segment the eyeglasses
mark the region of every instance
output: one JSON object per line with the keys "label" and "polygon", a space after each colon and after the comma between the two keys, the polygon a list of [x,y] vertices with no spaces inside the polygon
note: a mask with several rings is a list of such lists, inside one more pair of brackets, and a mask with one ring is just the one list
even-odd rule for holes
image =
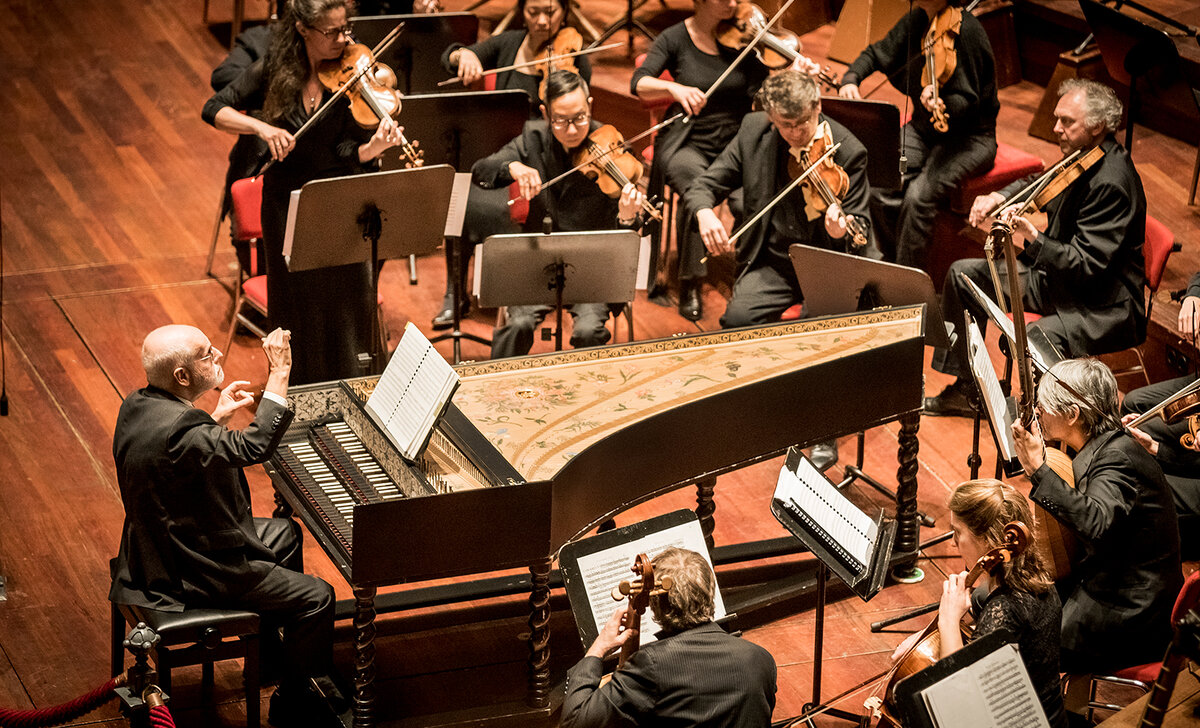
{"label": "eyeglasses", "polygon": [[210,345],[208,349],[208,353],[196,359],[195,362],[198,363],[206,360],[213,359],[220,352],[216,348]]}
{"label": "eyeglasses", "polygon": [[324,30],[311,26],[307,26],[312,30],[322,35],[328,40],[334,40],[343,35],[350,39],[353,27],[352,24],[346,24],[335,28]]}
{"label": "eyeglasses", "polygon": [[554,118],[550,119],[550,123],[553,128],[557,130],[562,130],[569,126],[577,128],[581,128],[587,125],[590,120],[590,112],[583,112],[573,117],[565,119],[561,118]]}

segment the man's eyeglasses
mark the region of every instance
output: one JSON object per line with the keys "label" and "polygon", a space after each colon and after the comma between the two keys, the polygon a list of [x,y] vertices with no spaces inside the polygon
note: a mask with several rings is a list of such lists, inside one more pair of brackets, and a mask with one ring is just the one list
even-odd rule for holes
{"label": "man's eyeglasses", "polygon": [[198,358],[194,361],[197,363],[214,358],[218,351],[215,347],[210,346],[207,353],[205,355]]}
{"label": "man's eyeglasses", "polygon": [[579,128],[586,126],[590,120],[590,112],[584,112],[570,118],[551,118],[550,123],[554,129],[560,130],[564,129],[568,126]]}
{"label": "man's eyeglasses", "polygon": [[353,27],[350,23],[335,28],[324,30],[311,26],[307,26],[312,30],[322,35],[329,40],[336,40],[339,36],[344,35],[350,39]]}

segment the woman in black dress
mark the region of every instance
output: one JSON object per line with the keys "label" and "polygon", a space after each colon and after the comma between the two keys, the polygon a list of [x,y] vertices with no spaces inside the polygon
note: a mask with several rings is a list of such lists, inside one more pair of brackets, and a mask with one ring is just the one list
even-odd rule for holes
{"label": "woman in black dress", "polygon": [[[550,43],[565,26],[568,10],[567,0],[519,0],[517,7],[524,21],[525,28],[509,30],[472,45],[452,44],[442,54],[442,62],[447,71],[456,74],[466,86],[482,79],[484,71],[531,61]],[[464,316],[469,310],[466,284],[468,261],[475,246],[491,235],[520,232],[521,228],[509,218],[507,189],[486,189],[473,185],[470,190],[462,239],[464,246],[459,274],[464,293],[461,310]],[[517,89],[525,91],[530,97],[530,119],[542,119],[539,91],[542,78],[537,66],[495,73],[495,89],[500,90]],[[447,284],[442,307],[431,323],[435,330],[450,328],[453,322],[453,275],[452,250],[446,246]],[[587,55],[571,58],[585,82],[591,80],[591,68]]]}
{"label": "woman in black dress", "polygon": [[[944,583],[938,615],[941,655],[945,657],[963,647],[963,638],[959,626],[964,615],[971,612],[975,618],[976,627],[971,639],[977,639],[1001,628],[1009,630],[1015,637],[1033,685],[1052,728],[1061,728],[1067,725],[1059,674],[1061,604],[1050,573],[1041,553],[1032,546],[1005,564],[994,578],[985,574],[977,581],[973,593],[965,587],[966,571],[950,575]],[[1027,499],[1010,485],[991,479],[964,482],[952,494],[948,504],[954,542],[966,566],[970,568],[984,555],[1004,542],[1003,529],[1006,524],[1015,521],[1033,527],[1032,511]],[[894,659],[904,654],[921,633],[915,633],[897,648]]]}
{"label": "woman in black dress", "polygon": [[[664,116],[668,117],[681,111],[694,117],[686,123],[675,123],[663,130],[656,139],[649,191],[650,196],[661,194],[664,182],[682,197],[692,180],[700,176],[737,133],[743,116],[751,110],[753,96],[769,71],[752,54],[743,59],[707,99],[703,94],[737,57],[739,51],[721,45],[715,40],[719,23],[733,17],[737,4],[734,0],[694,0],[694,15],[665,30],[654,42],[641,66],[634,73],[631,83],[632,92],[647,101],[669,98],[673,101]],[[680,314],[691,321],[699,320],[702,314],[700,281],[706,274],[706,266],[700,262],[706,251],[697,229],[683,210],[676,217],[677,239],[679,243]],[[802,70],[808,70],[815,65],[801,55]],[[658,77],[665,71],[670,73],[672,81]]]}
{"label": "woman in black dress", "polygon": [[[290,193],[312,180],[356,173],[386,150],[400,143],[400,130],[391,119],[383,119],[375,130],[361,128],[353,119],[346,99],[340,99],[299,139],[293,135],[332,94],[318,80],[316,68],[320,62],[340,58],[348,42],[350,0],[289,0],[281,19],[276,23],[267,57],[252,64],[240,77],[209,99],[202,112],[205,120],[220,130],[238,134],[255,134],[267,144],[274,163],[266,170],[263,189],[262,222],[267,261],[269,315],[274,325],[291,330],[296,342],[290,381],[297,384],[363,375],[357,355],[371,350],[372,291],[368,264],[352,265],[298,272],[289,271],[282,252]],[[262,108],[262,113],[252,117],[237,110]]]}

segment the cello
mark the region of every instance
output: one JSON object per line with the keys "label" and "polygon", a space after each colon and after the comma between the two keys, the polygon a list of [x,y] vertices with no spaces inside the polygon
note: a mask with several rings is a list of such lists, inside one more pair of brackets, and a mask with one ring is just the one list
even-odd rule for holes
{"label": "cello", "polygon": [[642,617],[648,607],[651,596],[659,596],[669,591],[673,585],[673,579],[667,575],[656,581],[652,562],[646,554],[638,554],[630,570],[636,575],[634,579],[621,581],[612,591],[614,602],[628,598],[628,605],[622,619],[622,623],[629,635],[621,647],[617,668],[621,669],[640,647],[640,632]]}

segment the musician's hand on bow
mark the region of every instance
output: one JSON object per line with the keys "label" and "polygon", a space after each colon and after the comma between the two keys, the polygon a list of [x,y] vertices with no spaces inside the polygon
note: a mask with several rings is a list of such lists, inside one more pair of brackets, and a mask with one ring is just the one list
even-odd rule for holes
{"label": "musician's hand on bow", "polygon": [[841,239],[845,237],[848,225],[846,216],[838,203],[833,203],[828,206],[824,219],[825,230],[831,239]]}
{"label": "musician's hand on bow", "polygon": [[626,221],[633,220],[641,209],[646,197],[635,184],[631,182],[625,185],[618,202],[619,208],[618,216],[620,220]]}
{"label": "musician's hand on bow", "polygon": [[628,611],[625,606],[618,606],[605,625],[585,655],[602,659],[621,647],[629,639],[631,632],[623,622]]}
{"label": "musician's hand on bow", "polygon": [[1194,296],[1187,296],[1183,299],[1178,319],[1178,331],[1180,335],[1190,340],[1195,339],[1200,332],[1200,297]]}
{"label": "musician's hand on bow", "polygon": [[898,661],[908,653],[919,641],[923,633],[919,631],[912,633],[901,642],[893,652],[890,659],[894,662]]}
{"label": "musician's hand on bow", "polygon": [[522,199],[531,200],[541,191],[542,182],[539,171],[518,161],[512,161],[508,167],[510,175],[518,185]]}
{"label": "musician's hand on bow", "polygon": [[672,83],[667,89],[676,102],[680,103],[684,110],[689,115],[696,115],[704,108],[707,102],[707,98],[702,91],[698,88],[677,83]]}
{"label": "musician's hand on bow", "polygon": [[484,69],[480,60],[474,52],[464,47],[453,52],[450,59],[453,64],[457,55],[457,76],[464,85],[469,85],[482,78]]}
{"label": "musician's hand on bow", "polygon": [[974,201],[970,210],[968,220],[971,225],[977,227],[981,225],[1003,201],[1004,197],[997,192],[993,192],[983,195],[977,196]]}
{"label": "musician's hand on bow", "polygon": [[1029,431],[1024,428],[1018,418],[1011,426],[1016,448],[1016,453],[1026,475],[1031,476],[1045,463],[1045,446],[1038,421],[1034,420]]}
{"label": "musician's hand on bow", "polygon": [[1130,422],[1138,418],[1138,413],[1130,413],[1122,417],[1121,424],[1126,427],[1126,432],[1137,442],[1141,445],[1152,455],[1157,456],[1159,449],[1159,442],[1142,430],[1138,428],[1128,426]]}
{"label": "musician's hand on bow", "polygon": [[211,415],[218,425],[226,426],[237,411],[250,406],[254,403],[254,396],[244,389],[252,384],[248,381],[239,380],[230,383],[221,392],[216,406]]}
{"label": "musician's hand on bow", "polygon": [[283,160],[295,146],[295,140],[292,134],[285,130],[265,123],[259,123],[256,134],[267,146],[273,160],[277,162]]}
{"label": "musician's hand on bow", "polygon": [[838,95],[843,98],[852,99],[862,99],[860,92],[858,84],[845,84],[838,89]]}
{"label": "musician's hand on bow", "polygon": [[732,252],[734,248],[724,225],[710,207],[697,211],[696,216],[699,231],[703,242],[710,255],[719,255]]}

